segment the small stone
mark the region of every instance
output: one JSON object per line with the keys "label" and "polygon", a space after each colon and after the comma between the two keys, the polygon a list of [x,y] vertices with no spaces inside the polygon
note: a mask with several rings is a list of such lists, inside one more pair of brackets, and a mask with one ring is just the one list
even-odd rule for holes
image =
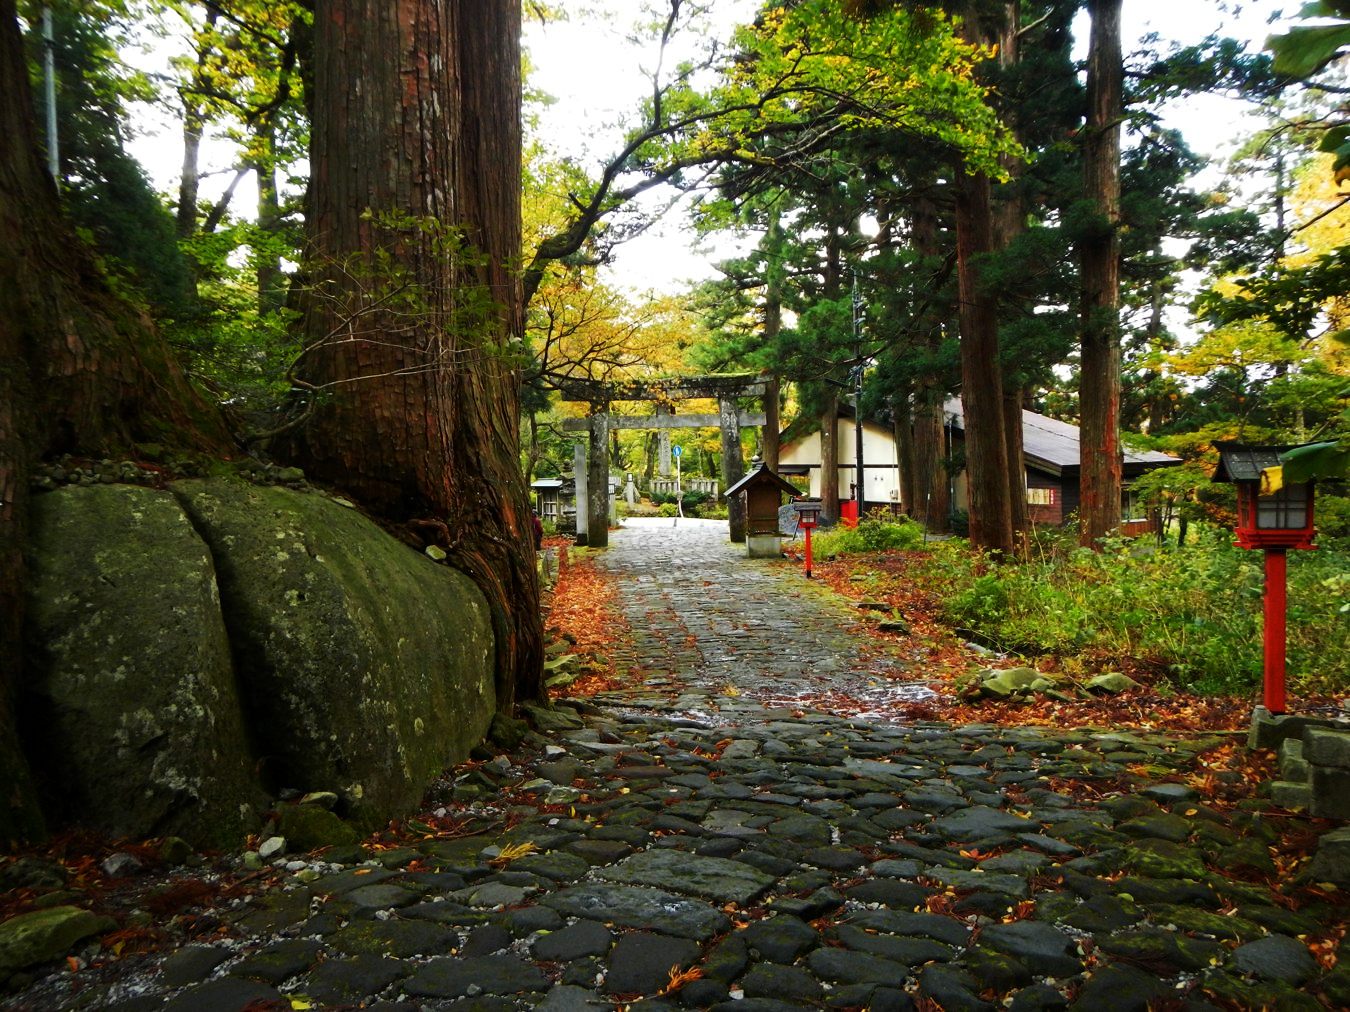
{"label": "small stone", "polygon": [[433,560],[438,562],[443,561],[447,558],[447,554],[444,549],[437,545],[434,544],[426,546],[424,550],[425,554]]}
{"label": "small stone", "polygon": [[1308,871],[1309,876],[1316,882],[1329,882],[1341,886],[1350,886],[1350,827],[1344,827],[1323,835],[1319,841],[1318,848]]}
{"label": "small stone", "polygon": [[669,983],[671,972],[678,967],[681,971],[691,965],[701,954],[701,946],[694,941],[649,933],[641,932],[622,936],[612,950],[608,958],[609,969],[603,989],[612,994],[653,993]]}
{"label": "small stone", "polygon": [[127,852],[116,852],[104,860],[101,865],[104,874],[111,878],[119,878],[133,874],[141,870],[143,866],[139,859]]}
{"label": "small stone", "polygon": [[1108,695],[1114,695],[1142,687],[1139,682],[1119,672],[1106,672],[1092,677],[1085,683],[1085,687],[1090,691]]}
{"label": "small stone", "polygon": [[1311,786],[1305,782],[1274,781],[1269,784],[1271,803],[1278,807],[1290,811],[1303,811],[1308,809],[1312,801],[1313,792]]}
{"label": "small stone", "polygon": [[314,791],[303,795],[299,800],[299,805],[314,805],[329,811],[333,810],[338,803],[339,797],[335,792],[327,791]]}
{"label": "small stone", "polygon": [[270,860],[284,853],[287,848],[287,839],[282,836],[272,836],[263,841],[257,850],[258,857],[265,861]]}
{"label": "small stone", "polygon": [[284,805],[278,811],[278,835],[285,837],[291,849],[297,851],[307,851],[335,845],[348,845],[358,842],[359,836],[356,831],[331,812],[313,805]]}
{"label": "small stone", "polygon": [[1235,950],[1230,958],[1230,965],[1239,972],[1254,975],[1268,981],[1281,981],[1297,987],[1311,979],[1317,972],[1317,965],[1306,945],[1295,939],[1280,935],[1271,935],[1241,946]]}
{"label": "small stone", "polygon": [[164,839],[159,847],[158,854],[159,859],[168,865],[180,865],[185,864],[194,856],[195,852],[191,844],[179,837],[173,836]]}

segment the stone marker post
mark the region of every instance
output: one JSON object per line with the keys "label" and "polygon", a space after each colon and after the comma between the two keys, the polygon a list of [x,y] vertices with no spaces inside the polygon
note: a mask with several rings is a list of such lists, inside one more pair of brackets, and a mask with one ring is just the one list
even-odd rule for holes
{"label": "stone marker post", "polygon": [[[659,428],[658,433],[658,448],[657,467],[659,477],[666,478],[670,477],[672,469],[671,438],[671,431],[667,428]],[[656,416],[669,415],[674,412],[668,407],[658,404],[656,408]]]}
{"label": "stone marker post", "polygon": [[574,444],[574,453],[573,472],[575,488],[575,507],[577,545],[588,545],[588,508],[587,455],[586,443],[578,439]]}
{"label": "stone marker post", "polygon": [[608,530],[610,515],[609,465],[608,445],[609,427],[608,405],[592,405],[592,413],[589,418],[590,424],[589,457],[587,473],[588,494],[587,499],[588,524],[587,543],[589,547],[604,548],[608,546]]}

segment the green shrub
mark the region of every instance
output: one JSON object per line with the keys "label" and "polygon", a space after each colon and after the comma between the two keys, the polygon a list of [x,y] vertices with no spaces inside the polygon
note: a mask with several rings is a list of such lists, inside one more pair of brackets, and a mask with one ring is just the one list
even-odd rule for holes
{"label": "green shrub", "polygon": [[[959,541],[935,544],[924,558],[924,582],[947,599],[943,618],[1003,647],[1029,654],[1090,651],[1099,656],[1137,659],[1165,669],[1180,684],[1202,692],[1247,692],[1260,685],[1262,666],[1262,554],[1234,548],[1230,531],[1202,526],[1195,542],[1182,550],[1114,540],[1099,553],[1051,542],[1034,546],[1032,561],[1010,561],[993,568]],[[1292,552],[1289,559],[1288,664],[1291,688],[1299,692],[1343,692],[1350,679],[1350,561],[1345,550],[1325,549],[1315,552]]]}
{"label": "green shrub", "polygon": [[662,502],[658,508],[658,515],[664,517],[674,517],[678,516],[678,506],[673,502]]}
{"label": "green shrub", "polygon": [[839,525],[813,537],[813,554],[822,559],[832,559],[842,554],[853,554],[882,551],[914,549],[924,542],[924,531],[920,525],[906,518],[897,520],[884,510],[874,510],[861,520],[856,527],[850,528]]}
{"label": "green shrub", "polygon": [[1350,496],[1326,494],[1320,486],[1316,494],[1314,509],[1314,518],[1317,531],[1317,543],[1327,547],[1350,548]]}

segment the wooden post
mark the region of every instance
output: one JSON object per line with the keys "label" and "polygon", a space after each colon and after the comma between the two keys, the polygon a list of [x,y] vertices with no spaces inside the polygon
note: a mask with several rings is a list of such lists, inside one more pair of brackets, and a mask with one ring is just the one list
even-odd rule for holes
{"label": "wooden post", "polygon": [[[733,398],[720,398],[719,403],[719,416],[721,435],[723,488],[728,488],[740,481],[744,473],[737,405]],[[744,497],[734,496],[727,499],[730,538],[733,543],[744,543],[746,539],[746,511]]]}
{"label": "wooden post", "polygon": [[1263,703],[1273,715],[1286,713],[1285,677],[1286,669],[1287,556],[1285,548],[1267,548],[1264,553],[1265,558]]}

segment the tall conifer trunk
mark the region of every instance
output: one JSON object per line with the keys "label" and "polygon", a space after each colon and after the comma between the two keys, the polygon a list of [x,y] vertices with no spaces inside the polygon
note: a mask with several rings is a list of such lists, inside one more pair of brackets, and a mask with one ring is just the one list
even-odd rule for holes
{"label": "tall conifer trunk", "polygon": [[[474,579],[492,608],[497,639],[498,706],[542,695],[542,631],[527,490],[518,463],[518,396],[514,361],[523,324],[519,280],[512,270],[520,246],[520,4],[502,0],[318,0],[315,10],[309,234],[317,291],[307,307],[301,380],[314,388],[314,411],[292,450],[314,478],[348,490],[387,518],[413,522],[449,552],[451,562]],[[394,283],[406,294],[391,301],[371,297],[371,285]]]}
{"label": "tall conifer trunk", "polygon": [[[1008,474],[1008,449],[1005,436],[996,293],[983,283],[979,258],[995,250],[994,217],[990,179],[984,172],[970,173],[958,166],[956,172],[956,214],[962,399],[969,501],[969,536],[973,545],[997,552],[1012,553],[1014,545]],[[982,45],[994,40],[985,37],[977,3],[966,3],[960,32],[964,40]]]}
{"label": "tall conifer trunk", "polygon": [[1086,196],[1095,206],[1097,220],[1093,229],[1081,239],[1082,319],[1080,386],[1080,543],[1092,547],[1120,524],[1121,510],[1122,459],[1119,438],[1121,383],[1121,352],[1119,326],[1119,251],[1120,143],[1123,75],[1120,27],[1122,0],[1090,0],[1091,28],[1087,76],[1088,104],[1084,158]]}
{"label": "tall conifer trunk", "polygon": [[[944,391],[936,375],[920,377],[915,385],[912,415],[913,453],[909,511],[912,517],[922,520],[929,531],[942,534],[948,530],[951,504],[945,454],[945,418]],[[925,264],[936,264],[944,255],[939,238],[939,217],[931,190],[922,186],[916,189],[912,210],[912,240],[915,251]],[[942,341],[942,317],[949,312],[950,306],[943,305],[929,311],[923,325],[926,333],[925,340],[931,357]]]}

